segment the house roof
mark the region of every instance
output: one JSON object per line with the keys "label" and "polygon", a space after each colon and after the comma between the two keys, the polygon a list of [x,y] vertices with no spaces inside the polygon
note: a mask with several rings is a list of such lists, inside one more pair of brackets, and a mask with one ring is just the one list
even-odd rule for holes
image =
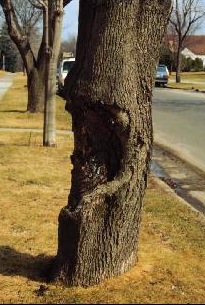
{"label": "house roof", "polygon": [[[193,53],[197,55],[205,55],[205,35],[190,35],[186,37],[183,43],[183,49],[186,48],[190,50]],[[170,35],[167,39],[169,42],[169,44],[173,51],[174,48],[175,50],[176,42],[176,37]]]}
{"label": "house roof", "polygon": [[195,54],[198,55],[205,55],[205,36],[199,35],[190,35],[185,38],[184,47],[185,49],[185,47]]}

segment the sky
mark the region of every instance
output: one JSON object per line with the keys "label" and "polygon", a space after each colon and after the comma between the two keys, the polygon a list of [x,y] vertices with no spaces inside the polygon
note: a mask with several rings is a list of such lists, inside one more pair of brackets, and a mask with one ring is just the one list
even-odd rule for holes
{"label": "sky", "polygon": [[71,37],[76,36],[77,38],[78,24],[78,16],[79,4],[79,0],[73,0],[67,5],[66,5],[64,10],[65,14],[63,19],[62,36],[62,40],[67,40]]}

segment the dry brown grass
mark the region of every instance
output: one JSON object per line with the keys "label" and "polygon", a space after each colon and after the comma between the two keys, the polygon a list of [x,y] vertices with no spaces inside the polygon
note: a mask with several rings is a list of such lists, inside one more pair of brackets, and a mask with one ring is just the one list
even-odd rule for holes
{"label": "dry brown grass", "polygon": [[[201,71],[199,72],[181,72],[181,80],[183,81],[187,81],[189,80],[202,82],[204,81],[205,83],[205,72]],[[176,74],[175,72],[172,72],[170,77],[174,79]]]}
{"label": "dry brown grass", "polygon": [[170,79],[168,83],[168,87],[177,89],[196,90],[205,90],[205,72],[182,72],[181,75],[181,83],[176,83],[175,81],[176,73],[174,72],[170,75]]}
{"label": "dry brown grass", "polygon": [[[57,246],[57,238],[58,216],[60,210],[66,203],[70,185],[70,157],[73,147],[73,138],[69,135],[57,137],[57,148],[46,148],[41,145],[42,134],[36,133],[25,133],[0,131],[0,173],[1,195],[0,232],[0,303],[18,304],[61,304],[70,303],[85,304],[124,304],[204,304],[205,298],[205,239],[205,220],[199,213],[192,210],[171,192],[161,186],[155,178],[150,176],[142,213],[142,220],[140,234],[137,266],[125,274],[107,281],[97,286],[85,289],[79,288],[70,288],[44,282],[43,278],[41,273],[48,262],[48,259],[56,254]],[[42,284],[46,290],[41,294],[39,289]],[[30,127],[29,120],[25,125]]]}
{"label": "dry brown grass", "polygon": [[6,72],[2,70],[0,70],[0,77],[4,77],[2,76],[6,75]]}
{"label": "dry brown grass", "polygon": [[[26,84],[27,78],[21,73],[17,73],[14,79],[13,84],[4,97],[1,101],[0,106],[0,127],[23,128],[34,128],[43,129],[43,113],[30,113],[26,111],[27,107],[27,88]],[[56,129],[67,130],[71,123],[70,121],[70,117],[64,109],[65,105],[65,101],[57,95],[56,98]]]}

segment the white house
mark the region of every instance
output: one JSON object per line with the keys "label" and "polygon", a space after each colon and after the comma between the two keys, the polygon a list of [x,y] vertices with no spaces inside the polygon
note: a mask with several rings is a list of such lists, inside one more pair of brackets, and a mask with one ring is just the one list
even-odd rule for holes
{"label": "white house", "polygon": [[[205,35],[190,35],[186,37],[184,42],[183,43],[183,49],[181,53],[187,58],[190,58],[194,60],[197,58],[198,58],[202,59],[204,68],[205,66]],[[174,37],[170,35],[167,37],[170,49],[171,51],[176,50],[176,44],[177,46],[176,38],[174,38]]]}
{"label": "white house", "polygon": [[197,58],[199,58],[203,61],[203,65],[205,68],[205,36],[201,35],[189,35],[191,36],[187,36],[184,43],[184,48],[181,53],[187,58],[190,58],[194,60]]}
{"label": "white house", "polygon": [[183,55],[187,58],[190,58],[194,60],[197,58],[198,58],[202,59],[203,63],[203,67],[205,67],[205,54],[197,54],[193,52],[189,49],[185,47],[181,53]]}

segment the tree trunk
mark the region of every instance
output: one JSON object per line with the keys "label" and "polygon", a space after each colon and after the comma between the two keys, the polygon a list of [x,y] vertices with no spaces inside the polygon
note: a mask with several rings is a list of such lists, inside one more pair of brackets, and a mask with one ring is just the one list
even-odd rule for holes
{"label": "tree trunk", "polygon": [[49,59],[48,61],[48,65],[46,73],[48,78],[45,83],[46,83],[45,101],[44,118],[43,142],[43,146],[51,147],[55,147],[56,145],[56,96],[55,98],[56,90],[56,74],[53,70],[53,66],[57,67],[56,66],[55,62],[52,66],[52,61],[51,63]]}
{"label": "tree trunk", "polygon": [[63,2],[62,0],[58,2],[58,10],[56,7],[56,3],[52,2],[48,2],[48,7],[44,14],[44,31],[46,47],[46,52],[45,57],[46,63],[45,78],[45,100],[44,119],[43,142],[43,146],[56,146],[56,91],[56,79],[57,61],[60,49],[61,39],[61,30],[63,18]]}
{"label": "tree trunk", "polygon": [[[29,35],[25,35],[22,25],[19,21],[18,15],[13,5],[12,1],[6,0],[0,1],[0,5],[3,9],[4,14],[7,24],[10,37],[17,47],[21,55],[27,74],[28,100],[27,107],[27,111],[34,112],[43,112],[45,101],[45,75],[46,71],[45,63],[46,59],[44,55],[47,47],[45,40],[45,33],[43,28],[42,39],[37,58],[35,56],[31,47]],[[48,80],[52,79],[52,84],[47,85],[51,89],[55,80],[56,82],[56,70],[58,53],[60,48],[61,32],[61,28],[63,16],[63,6],[65,6],[72,0],[56,0],[54,1],[39,1],[37,7],[43,11],[48,10],[49,23],[46,24],[49,28],[49,35],[48,39],[49,49],[52,53],[52,60],[56,60],[56,63],[50,65],[51,70],[55,67],[55,71],[49,72]],[[48,102],[49,106],[47,108],[50,113],[49,119],[53,112],[55,116],[55,111],[53,111],[55,102]],[[56,91],[46,92],[49,99],[52,93],[53,95],[50,100],[55,101],[55,95]],[[27,20],[28,15],[23,22],[31,22],[31,20]],[[51,134],[55,134],[53,130]],[[35,29],[35,22],[33,26]]]}
{"label": "tree trunk", "polygon": [[27,80],[28,92],[28,96],[27,111],[35,113],[39,112],[43,112],[44,107],[45,91],[45,80],[44,73],[42,73],[42,68],[41,71],[39,71],[35,68],[34,68],[28,73],[27,74]]}
{"label": "tree trunk", "polygon": [[98,284],[103,280],[124,273],[136,264],[138,239],[142,201],[146,187],[152,150],[153,135],[151,111],[152,91],[154,84],[156,66],[159,56],[159,49],[165,32],[171,1],[140,1],[134,0],[126,1],[112,0],[92,1],[82,0],[80,4],[79,21],[79,29],[75,69],[66,80],[67,100],[71,100],[71,110],[73,121],[74,143],[74,151],[71,158],[73,166],[72,175],[72,183],[67,206],[62,209],[59,216],[58,249],[52,272],[53,278],[72,286],[86,286]]}
{"label": "tree trunk", "polygon": [[178,46],[176,60],[176,83],[180,83],[181,81],[181,46]]}

